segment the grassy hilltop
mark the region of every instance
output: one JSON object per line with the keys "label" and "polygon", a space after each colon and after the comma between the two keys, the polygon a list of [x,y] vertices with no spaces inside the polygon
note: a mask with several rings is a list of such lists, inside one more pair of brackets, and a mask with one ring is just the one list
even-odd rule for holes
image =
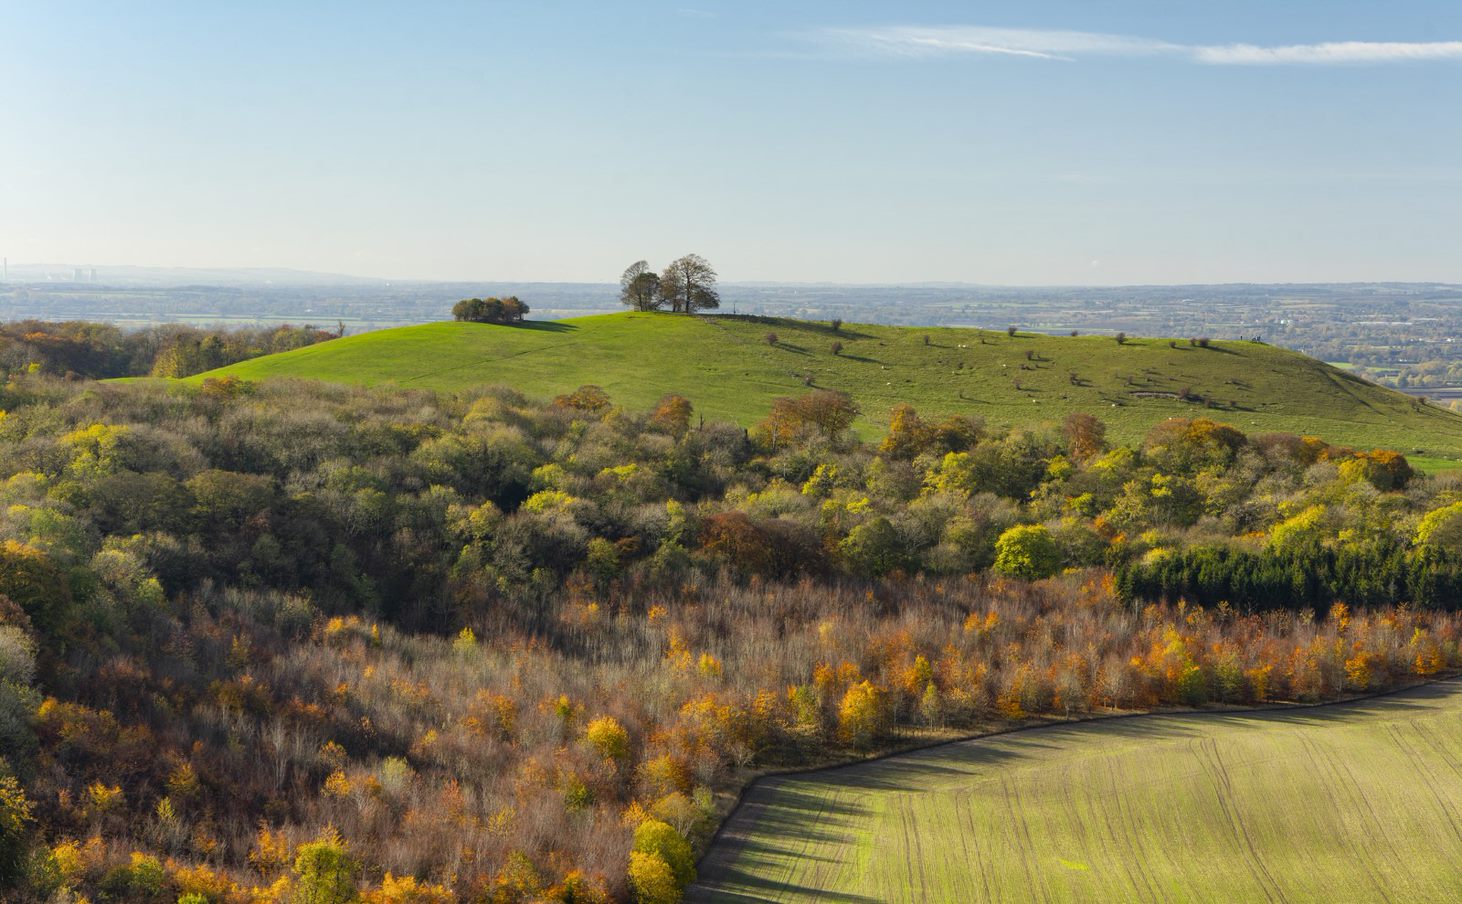
{"label": "grassy hilltop", "polygon": [[864,409],[858,428],[866,436],[882,431],[892,405],[908,401],[926,415],[969,413],[1006,425],[1054,420],[1079,409],[1101,415],[1117,440],[1134,441],[1154,423],[1168,417],[1208,415],[1250,432],[1279,431],[1319,435],[1343,445],[1395,447],[1430,466],[1462,458],[1462,418],[1294,352],[1258,343],[1219,340],[1207,348],[1143,337],[1118,344],[1112,337],[1063,337],[954,328],[918,328],[848,324],[836,333],[825,323],[766,318],[623,313],[508,326],[447,322],[377,331],[247,361],[192,378],[230,374],[252,380],[280,377],[453,390],[494,383],[513,386],[534,397],[549,397],[591,382],[603,386],[619,404],[645,408],[670,391],[687,396],[704,416],[751,424],[766,414],[773,398],[805,392],[809,386],[848,391]]}

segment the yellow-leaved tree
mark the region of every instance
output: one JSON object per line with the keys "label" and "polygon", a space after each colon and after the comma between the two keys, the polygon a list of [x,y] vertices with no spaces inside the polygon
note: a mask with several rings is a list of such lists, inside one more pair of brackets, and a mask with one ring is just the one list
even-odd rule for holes
{"label": "yellow-leaved tree", "polygon": [[867,680],[848,686],[839,707],[839,737],[847,743],[861,749],[870,746],[882,732],[886,718],[885,695],[884,691]]}

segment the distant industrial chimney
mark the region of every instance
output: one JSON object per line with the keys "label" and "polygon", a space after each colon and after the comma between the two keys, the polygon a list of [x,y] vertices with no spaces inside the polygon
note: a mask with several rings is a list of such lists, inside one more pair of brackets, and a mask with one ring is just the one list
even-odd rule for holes
{"label": "distant industrial chimney", "polygon": [[79,283],[83,281],[83,269],[79,267],[75,267],[73,273],[73,281]]}

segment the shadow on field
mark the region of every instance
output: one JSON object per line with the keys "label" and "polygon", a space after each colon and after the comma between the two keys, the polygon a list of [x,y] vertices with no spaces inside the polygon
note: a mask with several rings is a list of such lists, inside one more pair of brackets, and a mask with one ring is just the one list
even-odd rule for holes
{"label": "shadow on field", "polygon": [[775,349],[794,353],[802,355],[809,355],[808,349],[800,345],[782,340],[780,340],[772,347]]}
{"label": "shadow on field", "polygon": [[827,336],[845,339],[861,339],[872,338],[869,334],[860,332],[846,324],[835,330],[831,323],[761,315],[716,313],[697,315],[706,322],[731,321],[783,327],[790,330],[794,329],[806,333],[819,333]]}
{"label": "shadow on field", "polygon": [[925,792],[938,789],[943,784],[967,784],[1021,761],[1067,748],[1096,731],[1111,739],[1147,743],[1186,740],[1203,733],[1201,725],[1181,723],[1182,716],[1159,722],[1160,717],[1145,717],[1141,720],[1111,719],[1041,727],[1027,731],[952,742],[876,760],[833,767],[780,780],[769,780],[766,789],[779,806],[783,796],[801,786],[832,794],[837,788],[885,792]]}
{"label": "shadow on field", "polygon": [[580,329],[577,325],[564,323],[560,321],[525,321],[514,326],[518,329],[547,332],[570,332]]}
{"label": "shadow on field", "polygon": [[[831,799],[823,794],[818,784],[806,783],[802,785],[782,786],[768,785],[762,789],[764,807],[757,823],[776,844],[764,841],[754,842],[765,852],[778,853],[781,843],[795,844],[800,850],[803,846],[821,844],[840,844],[848,840],[845,830],[854,825],[857,818],[867,815],[867,809],[858,803]],[[802,851],[796,855],[805,859],[815,859],[815,855]],[[746,846],[743,851],[757,850],[752,846]]]}
{"label": "shadow on field", "polygon": [[744,888],[763,890],[760,894],[753,891],[734,891],[719,889],[712,892],[699,892],[693,888],[687,892],[686,902],[725,902],[729,904],[762,904],[773,899],[763,896],[769,894],[845,904],[885,904],[882,899],[848,893],[832,892],[821,889],[815,889],[784,882],[768,881],[759,877],[748,875],[739,885]]}
{"label": "shadow on field", "polygon": [[866,840],[859,833],[867,830],[868,797],[880,793],[948,794],[970,784],[998,778],[1001,770],[1093,742],[1116,748],[1206,739],[1212,729],[1308,728],[1367,719],[1406,720],[1443,711],[1436,703],[1462,693],[1462,681],[1450,679],[1358,700],[1270,709],[1127,715],[1035,727],[949,742],[880,759],[792,774],[767,776],[749,788],[701,863],[701,880],[688,891],[687,901],[724,901],[805,900],[861,902],[875,899],[787,882],[789,862],[816,862],[802,877],[803,881],[836,883],[836,869]]}

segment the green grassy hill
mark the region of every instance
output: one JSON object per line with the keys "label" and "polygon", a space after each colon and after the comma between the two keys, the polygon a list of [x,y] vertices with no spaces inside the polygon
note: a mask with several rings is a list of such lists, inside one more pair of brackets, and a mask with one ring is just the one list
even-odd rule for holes
{"label": "green grassy hill", "polygon": [[[670,391],[689,397],[704,416],[750,424],[765,415],[773,398],[807,391],[808,385],[851,392],[864,409],[858,430],[871,436],[885,427],[891,405],[909,401],[925,416],[968,412],[1005,425],[1058,419],[1071,411],[1090,411],[1107,421],[1114,438],[1131,442],[1164,417],[1208,415],[1252,432],[1280,431],[1313,434],[1344,445],[1396,447],[1431,467],[1462,459],[1462,418],[1293,352],[1262,344],[1220,341],[1205,349],[1162,339],[1133,339],[1121,346],[1111,337],[1058,337],[949,328],[915,328],[849,324],[836,333],[826,324],[781,319],[626,313],[506,326],[447,322],[372,332],[252,360],[193,378],[230,374],[252,380],[281,377],[452,390],[487,384],[511,385],[532,396],[547,397],[590,383],[602,385],[619,404],[645,408]],[[835,340],[844,346],[840,356],[830,350]],[[1182,401],[1184,391],[1200,401]]]}

